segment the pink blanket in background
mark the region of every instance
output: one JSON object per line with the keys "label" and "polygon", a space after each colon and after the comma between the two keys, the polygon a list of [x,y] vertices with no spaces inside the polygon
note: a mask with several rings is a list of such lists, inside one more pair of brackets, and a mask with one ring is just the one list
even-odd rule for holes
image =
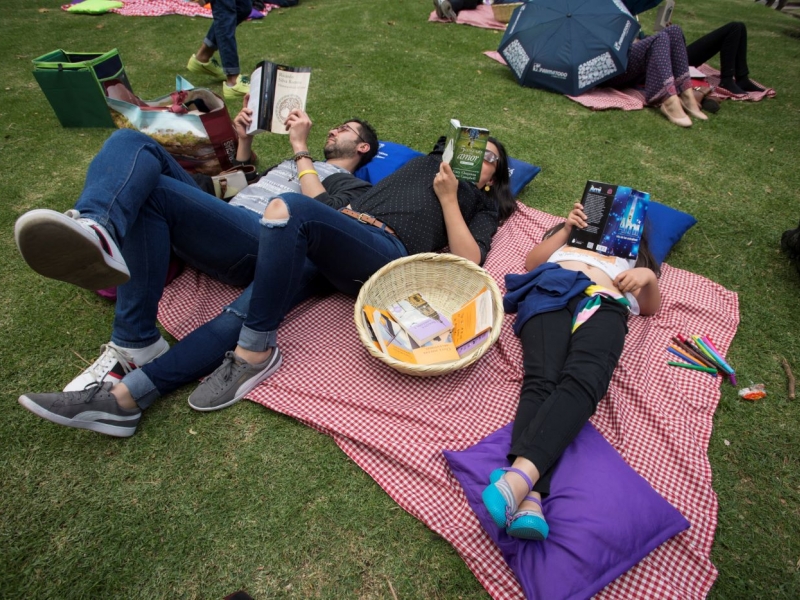
{"label": "pink blanket in background", "polygon": [[[598,87],[578,96],[565,96],[568,98],[592,110],[620,109],[626,111],[643,109],[646,105],[644,94],[640,90],[633,88],[616,89],[607,87]],[[706,75],[706,80],[713,89],[710,97],[717,100],[723,100],[728,99],[740,101],[751,101],[755,102],[774,97],[777,93],[771,88],[765,88],[764,91],[737,95],[717,87],[720,80],[720,72],[707,64],[703,64],[698,69]],[[485,55],[505,65],[505,61],[498,51],[485,51]]]}
{"label": "pink blanket in background", "polygon": [[[280,329],[279,343],[285,359],[282,367],[248,397],[268,408],[290,416],[328,435],[401,506],[451,543],[493,598],[522,599],[521,589],[497,547],[484,532],[442,455],[443,449],[460,450],[471,446],[513,419],[522,376],[520,343],[511,330],[513,315],[506,317],[498,343],[474,365],[444,377],[416,378],[400,374],[369,355],[358,339],[353,322],[353,299],[337,294],[324,299],[308,301],[291,312]],[[709,334],[723,353],[727,352],[739,322],[738,295],[701,276],[664,265],[660,282],[664,303],[658,315],[646,318],[633,317],[620,364],[592,422],[624,459],[691,522],[691,529],[667,542],[599,593],[601,598],[703,598],[718,574],[709,559],[717,520],[717,499],[711,485],[712,473],[707,455],[713,414],[720,397],[720,381],[702,373],[667,367],[666,346],[676,332]],[[159,318],[168,331],[179,339],[216,313],[239,293],[189,269],[169,285],[160,304]],[[504,274],[522,271],[525,254],[546,229],[562,219],[520,205],[520,210],[497,232],[485,267],[504,290]]]}
{"label": "pink blanket in background", "polygon": [[[173,15],[196,17],[213,18],[211,10],[190,0],[118,0],[123,3],[123,7],[107,11],[125,16],[150,17]],[[264,16],[274,8],[278,8],[278,5],[266,4],[263,11],[257,11]],[[62,5],[62,10],[67,10],[76,3]]]}
{"label": "pink blanket in background", "polygon": [[[456,24],[470,25],[475,27],[499,30],[505,31],[507,25],[498,21],[494,18],[494,14],[490,5],[479,4],[476,9],[460,11],[457,15]],[[450,21],[438,18],[434,10],[429,17],[429,22],[449,23]]]}

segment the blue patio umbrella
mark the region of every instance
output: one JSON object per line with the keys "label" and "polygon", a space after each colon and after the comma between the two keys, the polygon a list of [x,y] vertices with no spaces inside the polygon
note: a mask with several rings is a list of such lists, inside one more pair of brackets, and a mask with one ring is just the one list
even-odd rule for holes
{"label": "blue patio umbrella", "polygon": [[529,0],[514,11],[498,49],[521,85],[542,88],[570,95],[578,95],[625,71],[629,48],[640,28],[638,23],[620,0]]}
{"label": "blue patio umbrella", "polygon": [[664,0],[622,0],[622,1],[633,15],[637,15],[651,9],[660,4]]}

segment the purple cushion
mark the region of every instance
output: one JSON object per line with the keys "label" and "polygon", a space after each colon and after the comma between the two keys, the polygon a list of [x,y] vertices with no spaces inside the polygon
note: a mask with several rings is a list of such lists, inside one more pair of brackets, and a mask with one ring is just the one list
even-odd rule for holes
{"label": "purple cushion", "polygon": [[509,466],[506,455],[510,447],[511,424],[493,433],[477,444],[463,451],[443,451],[451,469],[465,491],[469,504],[517,577],[527,598],[538,599],[589,598],[627,571],[663,542],[688,528],[689,522],[624,461],[614,448],[588,422],[562,457],[552,477],[550,496],[544,500],[544,513],[550,527],[549,537],[543,542],[520,540],[509,536],[495,525],[482,503],[481,493],[488,483],[490,472],[496,468]]}

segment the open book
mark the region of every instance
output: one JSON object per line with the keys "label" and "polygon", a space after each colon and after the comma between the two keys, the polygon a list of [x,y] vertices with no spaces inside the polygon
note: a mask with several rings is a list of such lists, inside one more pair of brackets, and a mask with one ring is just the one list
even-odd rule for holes
{"label": "open book", "polygon": [[568,242],[569,246],[591,250],[601,254],[617,256],[628,260],[637,259],[645,217],[649,203],[649,194],[627,187],[592,181],[587,181],[582,200],[588,224],[584,229],[573,228]]}
{"label": "open book", "polygon": [[489,135],[489,130],[481,128],[462,126],[457,119],[451,119],[442,160],[450,164],[456,178],[460,180],[474,183],[479,180]]}
{"label": "open book", "polygon": [[264,61],[257,65],[250,78],[250,95],[248,106],[253,112],[253,119],[247,131],[248,134],[267,132],[288,134],[284,122],[293,109],[305,110],[311,71],[310,67],[292,67]]}

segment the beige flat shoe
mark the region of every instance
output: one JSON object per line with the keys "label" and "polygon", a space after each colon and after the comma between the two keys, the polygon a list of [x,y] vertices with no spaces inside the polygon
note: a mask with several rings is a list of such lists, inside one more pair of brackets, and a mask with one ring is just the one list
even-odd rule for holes
{"label": "beige flat shoe", "polygon": [[681,127],[691,127],[692,123],[691,119],[686,114],[679,99],[675,96],[670,96],[667,100],[662,103],[659,110],[664,114],[669,121]]}
{"label": "beige flat shoe", "polygon": [[692,89],[688,89],[680,94],[680,102],[686,113],[700,120],[708,120],[708,118],[702,111],[697,102]]}

